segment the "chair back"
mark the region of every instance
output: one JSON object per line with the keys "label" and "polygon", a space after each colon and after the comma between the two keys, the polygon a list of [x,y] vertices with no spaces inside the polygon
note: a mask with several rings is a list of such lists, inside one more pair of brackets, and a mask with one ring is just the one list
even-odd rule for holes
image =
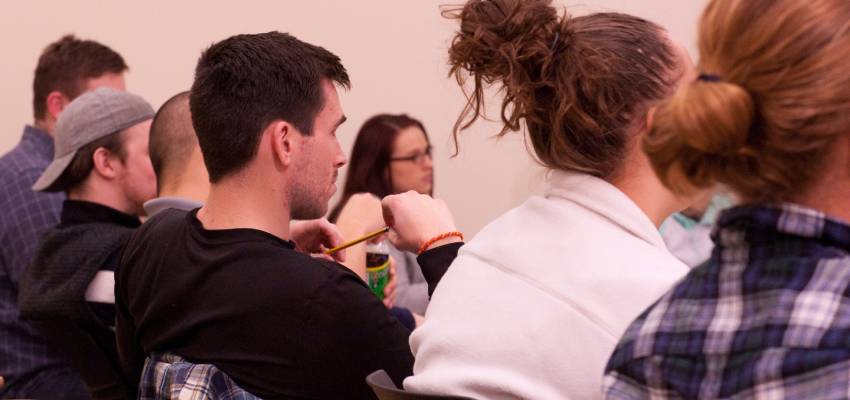
{"label": "chair back", "polygon": [[367,376],[366,381],[375,393],[379,400],[472,400],[471,398],[459,396],[423,394],[419,394],[399,389],[394,383],[387,373],[383,370],[378,370]]}

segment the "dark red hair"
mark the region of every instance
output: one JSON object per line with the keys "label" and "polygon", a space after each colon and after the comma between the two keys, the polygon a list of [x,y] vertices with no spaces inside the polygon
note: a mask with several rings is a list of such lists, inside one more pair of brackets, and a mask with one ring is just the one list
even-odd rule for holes
{"label": "dark red hair", "polygon": [[351,152],[347,175],[341,199],[333,208],[328,217],[329,221],[336,221],[342,208],[353,194],[362,193],[370,193],[380,198],[393,194],[392,179],[389,166],[391,161],[393,146],[398,135],[402,130],[412,127],[421,129],[430,144],[427,133],[421,122],[405,114],[394,115],[388,114],[379,114],[369,119],[363,124],[358,133]]}

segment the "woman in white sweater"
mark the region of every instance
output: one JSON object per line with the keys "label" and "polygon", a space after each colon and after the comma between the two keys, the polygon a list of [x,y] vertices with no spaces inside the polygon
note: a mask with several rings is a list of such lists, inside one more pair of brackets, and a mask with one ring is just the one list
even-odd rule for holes
{"label": "woman in white sweater", "polygon": [[484,88],[494,83],[502,92],[502,135],[525,126],[537,160],[551,169],[549,189],[543,197],[533,197],[491,223],[462,249],[432,296],[425,322],[410,338],[416,361],[413,375],[403,382],[406,389],[420,392],[460,395],[483,399],[517,398],[534,399],[588,399],[601,397],[601,379],[606,361],[628,323],[687,272],[687,267],[668,252],[657,228],[666,217],[688,204],[667,191],[659,182],[639,146],[657,102],[670,94],[680,82],[694,79],[693,66],[685,50],[669,38],[663,28],[634,16],[603,12],[580,17],[560,16],[549,0],[473,0],[451,15],[460,20],[460,28],[449,50],[451,69],[461,83],[467,74],[474,83],[469,102],[458,122],[460,129],[467,127],[483,112]]}

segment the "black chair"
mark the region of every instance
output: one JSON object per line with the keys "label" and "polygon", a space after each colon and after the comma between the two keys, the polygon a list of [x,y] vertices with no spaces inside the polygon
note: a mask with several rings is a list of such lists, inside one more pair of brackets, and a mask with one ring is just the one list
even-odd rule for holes
{"label": "black chair", "polygon": [[366,381],[380,400],[470,400],[474,400],[467,397],[443,395],[419,394],[402,390],[397,387],[387,373],[383,370],[378,370],[367,376]]}

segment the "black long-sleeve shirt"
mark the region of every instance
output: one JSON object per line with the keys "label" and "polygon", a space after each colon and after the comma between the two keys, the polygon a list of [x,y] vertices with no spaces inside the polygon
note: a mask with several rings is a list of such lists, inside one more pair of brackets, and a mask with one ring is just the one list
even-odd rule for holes
{"label": "black long-sleeve shirt", "polygon": [[[342,265],[310,257],[294,250],[293,244],[262,231],[251,229],[205,230],[196,217],[196,212],[170,210],[158,214],[139,229],[126,247],[116,280],[117,334],[119,350],[128,379],[138,381],[145,355],[154,352],[171,352],[197,363],[213,363],[247,391],[264,398],[318,398],[325,399],[374,398],[364,381],[366,374],[379,369],[385,369],[397,383],[412,373],[413,358],[408,343],[409,331],[388,314],[387,310],[358,276]],[[432,290],[458,251],[459,245],[446,245],[420,255],[420,263]]]}
{"label": "black long-sleeve shirt", "polygon": [[[127,214],[107,206],[93,202],[72,200],[65,200],[63,206],[59,224],[53,230],[60,230],[79,225],[97,223],[107,223],[134,229],[140,226],[141,222],[137,216]],[[115,326],[115,313],[113,304],[93,302],[87,303],[100,322],[108,326]],[[109,256],[99,270],[115,272],[119,264],[122,247]]]}
{"label": "black long-sleeve shirt", "polygon": [[132,233],[141,223],[138,217],[124,213],[104,205],[86,201],[65,200],[59,224],[44,235],[32,264],[21,279],[18,302],[22,318],[29,319],[40,330],[47,341],[65,353],[90,390],[93,398],[135,399],[136,387],[129,384],[118,367],[115,335],[111,327],[115,325],[115,308],[106,297],[112,289],[108,284],[94,290],[98,301],[87,300],[93,277],[100,271],[115,271],[119,263],[121,250]]}

